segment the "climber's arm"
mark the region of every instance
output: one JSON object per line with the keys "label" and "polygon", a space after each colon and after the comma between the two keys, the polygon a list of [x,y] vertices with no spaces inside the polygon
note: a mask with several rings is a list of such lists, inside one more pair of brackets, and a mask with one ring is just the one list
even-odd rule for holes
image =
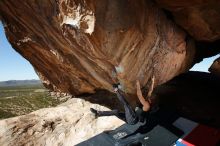
{"label": "climber's arm", "polygon": [[149,111],[150,109],[150,104],[148,100],[145,100],[145,99],[142,94],[139,81],[136,82],[137,90],[137,95],[139,99],[139,100],[143,106],[143,111]]}

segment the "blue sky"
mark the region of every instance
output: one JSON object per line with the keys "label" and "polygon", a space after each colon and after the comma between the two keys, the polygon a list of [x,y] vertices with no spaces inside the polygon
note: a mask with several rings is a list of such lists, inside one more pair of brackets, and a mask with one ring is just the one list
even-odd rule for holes
{"label": "blue sky", "polygon": [[214,56],[209,58],[203,59],[203,61],[194,65],[190,70],[195,71],[199,71],[208,72],[209,67],[212,65],[213,61],[219,57],[220,57],[219,53],[218,55]]}
{"label": "blue sky", "polygon": [[0,23],[0,81],[12,80],[16,80],[35,79],[39,79],[30,63],[14,50],[9,43],[6,38],[3,27],[1,21]]}
{"label": "blue sky", "polygon": [[[12,80],[16,80],[35,79],[39,79],[30,63],[14,50],[9,43],[6,38],[2,24],[0,23],[0,81]],[[194,66],[191,70],[208,72],[208,69],[209,67],[215,59],[219,57],[220,55],[216,55],[216,56],[206,59],[202,60],[204,61],[200,63],[195,65]]]}

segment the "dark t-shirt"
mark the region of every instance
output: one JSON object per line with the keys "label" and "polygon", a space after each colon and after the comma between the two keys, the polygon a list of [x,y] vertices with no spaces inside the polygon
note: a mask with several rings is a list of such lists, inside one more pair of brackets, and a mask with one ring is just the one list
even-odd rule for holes
{"label": "dark t-shirt", "polygon": [[135,110],[137,116],[139,120],[139,122],[145,122],[148,116],[149,112],[143,111],[143,109],[139,107],[136,107]]}
{"label": "dark t-shirt", "polygon": [[142,125],[137,132],[142,133],[142,132],[145,133],[150,130],[156,125],[158,124],[157,114],[158,110],[158,107],[154,108],[153,108],[149,111],[145,112],[147,111],[143,111],[143,109],[139,107],[137,107],[136,106],[135,111],[138,117],[139,121],[141,124]]}

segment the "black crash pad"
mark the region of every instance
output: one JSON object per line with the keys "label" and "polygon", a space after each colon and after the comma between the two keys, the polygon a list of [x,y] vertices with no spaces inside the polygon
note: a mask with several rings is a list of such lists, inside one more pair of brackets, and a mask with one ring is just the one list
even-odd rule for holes
{"label": "black crash pad", "polygon": [[[159,125],[155,126],[153,129],[148,132],[143,134],[139,133],[132,133],[134,129],[130,129],[131,127],[131,125],[125,124],[121,126],[112,131],[104,132],[83,142],[78,144],[77,146],[127,146],[131,145],[150,146],[170,146],[174,144],[178,139],[178,136],[171,132],[165,128]],[[126,136],[129,135],[131,136]]]}

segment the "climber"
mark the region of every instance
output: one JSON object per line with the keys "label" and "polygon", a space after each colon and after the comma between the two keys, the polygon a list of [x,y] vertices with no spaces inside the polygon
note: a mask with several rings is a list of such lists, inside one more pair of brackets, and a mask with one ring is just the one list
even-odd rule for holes
{"label": "climber", "polygon": [[151,101],[149,98],[151,95],[153,90],[154,82],[154,78],[153,76],[150,89],[148,93],[147,99],[144,98],[142,94],[139,81],[136,81],[137,91],[137,96],[142,106],[142,108],[138,107],[136,107],[134,111],[132,108],[126,100],[124,96],[122,91],[118,88],[119,84],[114,84],[113,86],[115,94],[116,93],[119,100],[123,105],[124,107],[125,113],[121,113],[117,110],[107,111],[99,111],[92,108],[90,108],[91,112],[95,114],[96,117],[105,116],[110,116],[114,115],[118,117],[123,120],[125,120],[127,124],[133,125],[139,122],[145,122],[147,116],[146,116],[151,106]]}

